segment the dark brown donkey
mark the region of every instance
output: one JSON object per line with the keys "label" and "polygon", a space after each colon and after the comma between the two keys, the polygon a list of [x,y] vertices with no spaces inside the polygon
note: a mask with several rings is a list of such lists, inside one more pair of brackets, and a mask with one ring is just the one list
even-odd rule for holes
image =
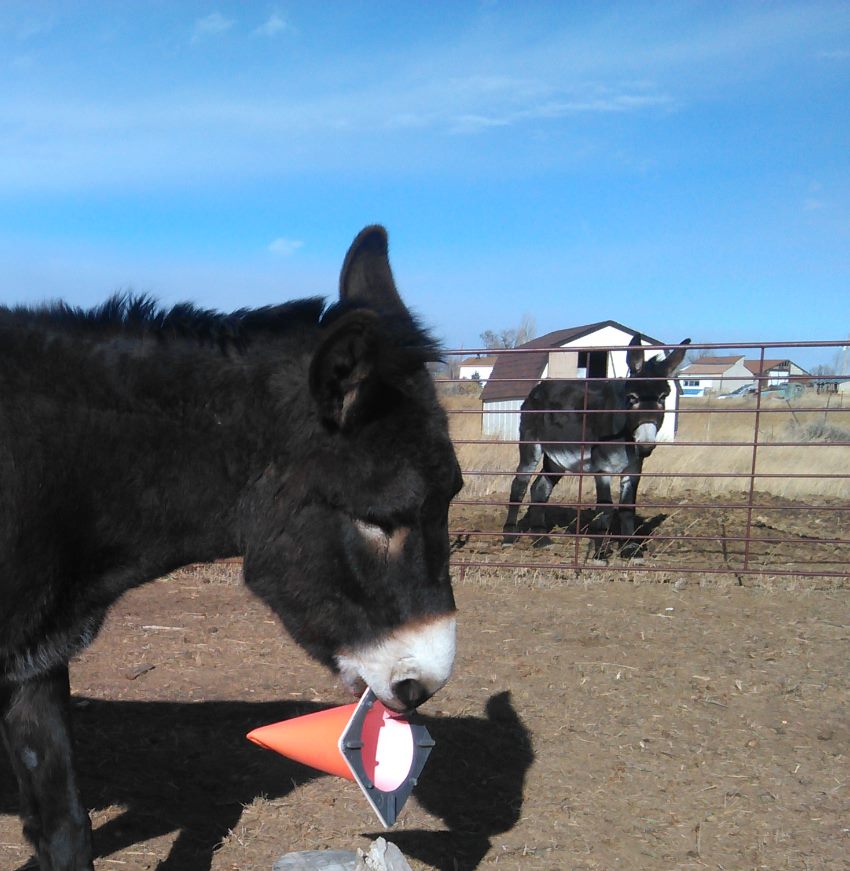
{"label": "dark brown donkey", "polygon": [[0,309],[0,725],[19,784],[24,831],[35,847],[43,871],[91,871],[90,822],[76,786],[69,721],[69,659],[93,640],[110,605],[124,592],[188,563],[244,554],[244,578],[308,653],[339,672],[355,692],[367,684],[387,706],[400,711],[417,707],[448,680],[454,658],[455,608],[449,575],[448,505],[463,482],[426,364],[438,349],[411,317],[394,287],[384,229],[370,226],[355,239],[343,264],[338,302],[328,308],[318,298],[222,315],[182,305],[163,312],[145,298],[116,298],[87,313],[59,304],[43,309]]}

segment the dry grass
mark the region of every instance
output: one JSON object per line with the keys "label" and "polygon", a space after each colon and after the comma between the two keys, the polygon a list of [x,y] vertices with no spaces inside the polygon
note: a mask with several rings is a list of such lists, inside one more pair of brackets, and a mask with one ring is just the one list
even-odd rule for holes
{"label": "dry grass", "polygon": [[[819,498],[845,500],[850,496],[850,480],[832,476],[847,475],[850,468],[850,448],[835,441],[850,441],[850,409],[812,394],[789,403],[781,399],[765,398],[758,417],[758,432],[753,400],[683,399],[676,442],[659,446],[644,466],[644,473],[664,473],[662,478],[646,474],[641,486],[642,494],[660,498],[677,497],[688,491],[716,496],[748,490],[754,459],[753,441],[759,442],[755,452],[755,475],[775,475],[780,477],[755,477],[755,491],[790,499]],[[466,498],[506,499],[517,460],[517,446],[494,440],[491,444],[458,444],[459,461],[466,474]],[[449,416],[452,437],[456,440],[481,439],[480,401],[470,396],[452,396],[444,399]],[[594,501],[593,484],[568,478],[559,483],[559,497],[564,501],[577,500],[580,485],[583,501]],[[791,441],[805,442],[794,447],[780,444]],[[824,405],[820,410],[806,411],[816,405]],[[479,471],[493,472],[485,475],[472,474]],[[811,477],[785,477],[791,474]]]}

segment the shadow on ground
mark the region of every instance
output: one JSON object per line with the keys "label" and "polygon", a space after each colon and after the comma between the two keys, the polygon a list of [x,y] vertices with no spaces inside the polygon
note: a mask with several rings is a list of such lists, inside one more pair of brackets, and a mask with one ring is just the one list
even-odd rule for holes
{"label": "shadow on ground", "polygon": [[[536,517],[537,525],[532,525],[527,511],[517,522],[515,533],[508,533],[503,545],[511,545],[527,538],[535,548],[574,544],[576,534],[587,539],[587,559],[600,550],[607,554],[627,546],[632,549],[629,559],[642,558],[654,533],[668,518],[667,514],[658,514],[650,518],[637,515],[634,534],[630,537],[623,536],[619,523],[619,515],[615,510],[610,530],[605,530],[601,514],[590,508],[583,509],[580,513],[571,506],[545,505]],[[452,542],[452,552],[456,553],[465,549],[475,537],[475,533],[458,534]]]}
{"label": "shadow on ground", "polygon": [[[244,734],[259,725],[309,713],[326,706],[285,702],[210,702],[188,703],[107,701],[77,697],[73,699],[78,771],[85,804],[90,808],[125,806],[126,812],[94,830],[95,857],[104,857],[139,842],[179,831],[169,855],[158,867],[163,871],[209,871],[215,846],[238,824],[243,807],[261,795],[277,799],[319,774],[248,743]],[[533,759],[529,734],[512,706],[508,692],[491,697],[484,717],[421,717],[437,743],[415,793],[419,803],[445,823],[447,830],[380,833],[395,841],[403,851],[446,871],[472,871],[490,848],[490,836],[511,829],[519,819],[525,775]],[[14,814],[18,808],[14,778],[5,755],[0,753],[0,812]]]}

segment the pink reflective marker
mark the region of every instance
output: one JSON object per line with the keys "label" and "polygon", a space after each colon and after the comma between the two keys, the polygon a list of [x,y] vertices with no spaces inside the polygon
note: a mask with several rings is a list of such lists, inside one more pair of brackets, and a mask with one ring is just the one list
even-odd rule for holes
{"label": "pink reflective marker", "polygon": [[388,710],[381,702],[376,700],[364,721],[361,736],[363,746],[361,751],[365,772],[376,788],[389,793],[402,785],[410,773],[414,756],[414,743],[412,730],[409,722],[400,716]]}

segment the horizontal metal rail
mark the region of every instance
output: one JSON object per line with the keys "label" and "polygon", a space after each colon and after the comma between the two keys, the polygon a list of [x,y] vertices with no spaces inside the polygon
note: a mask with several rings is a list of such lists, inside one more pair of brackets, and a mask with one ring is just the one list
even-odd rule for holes
{"label": "horizontal metal rail", "polygon": [[[453,529],[452,534],[459,538],[468,538],[474,536],[484,538],[504,538],[503,532],[457,529]],[[593,532],[589,530],[581,532],[583,536],[589,539],[609,539],[613,541],[628,541],[632,537],[616,533]],[[759,544],[780,544],[799,543],[800,537],[755,537]],[[843,538],[831,539],[813,540],[809,543],[820,545],[850,545],[850,539]],[[574,532],[546,532],[546,538],[557,539],[574,540]],[[688,542],[699,541],[718,542],[718,536],[692,534],[688,536]],[[747,542],[755,539],[742,535],[724,535],[723,542]],[[536,540],[542,537],[540,532],[513,532],[512,536]],[[681,540],[675,535],[657,535],[652,537],[655,542],[673,542]],[[842,560],[841,565],[847,564]],[[838,563],[840,561],[826,561]]]}
{"label": "horizontal metal rail", "polygon": [[[459,505],[489,507],[505,507],[513,505],[530,507],[535,506],[555,508],[577,508],[576,503],[551,500],[547,502],[526,501],[522,502],[477,500],[454,498],[452,505]],[[758,505],[759,509],[765,511],[810,511],[841,512],[850,511],[850,504],[830,505],[815,505],[803,503],[795,503],[790,505]],[[717,510],[742,510],[750,507],[748,502],[709,503],[688,504],[688,510],[712,511]],[[640,499],[640,507],[645,509],[649,508],[682,509],[682,504],[669,501],[656,501]],[[580,506],[582,511],[609,507],[611,503],[583,502]]]}
{"label": "horizontal metal rail", "polygon": [[[684,347],[691,351],[745,350],[792,349],[835,349],[842,348],[850,344],[846,338],[829,341],[805,341],[737,342],[729,344],[717,343],[691,343],[684,346],[680,343],[664,344],[645,344],[638,346],[636,350],[651,351],[668,351]],[[443,355],[447,357],[499,356],[515,354],[524,354],[571,350],[583,352],[590,351],[627,351],[628,345],[608,345],[532,347],[526,345],[513,348],[497,348],[448,349],[443,351]]]}
{"label": "horizontal metal rail", "polygon": [[[850,447],[850,439],[837,441],[792,440],[784,441],[763,441],[759,442],[745,441],[714,440],[708,441],[679,441],[659,442],[657,446],[686,447],[750,447],[756,444],[761,448],[790,447],[814,447],[819,448]],[[621,441],[607,440],[583,441],[579,440],[561,441],[547,439],[544,444],[552,446],[615,446],[634,445],[634,441]],[[493,445],[493,441],[472,440],[472,443]],[[534,442],[512,440],[512,444],[529,444]],[[459,445],[466,440],[458,440]]]}
{"label": "horizontal metal rail", "polygon": [[[636,563],[616,565],[616,571],[628,574],[678,575],[788,576],[815,579],[826,578],[847,579],[847,571],[823,569],[775,570],[749,566],[730,566],[719,568],[708,565],[698,567],[674,564],[666,565],[662,563],[647,565]],[[468,569],[475,568],[491,571],[496,570],[533,570],[542,573],[549,573],[569,571],[574,572],[612,570],[607,566],[602,566],[587,562],[579,566],[575,562],[555,563],[504,561],[498,563],[472,560],[457,560],[452,563],[462,579]]]}
{"label": "horizontal metal rail", "polygon": [[[677,479],[710,477],[712,479],[735,478],[755,479],[762,478],[786,480],[801,479],[823,479],[827,477],[820,473],[771,473],[749,472],[713,472],[708,476],[704,473],[698,473],[678,472],[674,473],[654,472],[642,472],[640,478],[673,478]],[[590,471],[562,472],[551,472],[535,471],[534,476],[565,478],[596,477],[596,473]],[[512,470],[480,470],[464,469],[463,474],[467,476],[491,476],[514,477],[516,472]],[[850,479],[850,473],[832,473],[827,476],[831,480]],[[741,446],[738,442],[731,446]]]}
{"label": "horizontal metal rail", "polygon": [[[735,415],[754,415],[754,409],[741,407],[713,407],[697,409],[679,407],[675,414],[687,416],[692,415],[701,415],[706,416],[722,410],[724,414]],[[850,401],[847,408],[840,407],[826,408],[822,406],[803,407],[799,406],[793,406],[794,413],[817,413],[827,415],[845,413],[850,407]],[[781,415],[789,413],[789,406],[769,408],[761,408],[762,414],[768,414]],[[530,409],[525,412],[528,414],[541,414],[562,413],[563,409],[551,408],[553,409]],[[456,409],[453,414],[480,414],[481,412],[474,409]],[[589,415],[611,413],[605,409],[585,409]],[[503,413],[518,414],[522,413],[521,409],[504,409],[497,413]],[[629,409],[620,409],[618,413],[627,414],[640,412]]]}

